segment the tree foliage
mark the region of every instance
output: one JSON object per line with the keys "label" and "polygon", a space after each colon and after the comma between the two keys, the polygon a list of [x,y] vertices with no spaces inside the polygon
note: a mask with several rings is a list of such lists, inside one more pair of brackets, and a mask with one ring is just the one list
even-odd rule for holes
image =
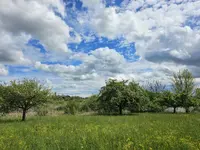
{"label": "tree foliage", "polygon": [[82,99],[81,108],[80,107],[81,111],[89,112],[92,111],[97,111],[98,109],[98,100],[97,102],[98,96],[97,95],[93,95],[89,97],[83,100]]}
{"label": "tree foliage", "polygon": [[140,112],[160,112],[164,110],[169,107],[173,107],[175,114],[177,107],[184,107],[188,113],[190,107],[199,108],[200,102],[200,89],[195,89],[194,83],[194,79],[191,73],[187,70],[183,70],[173,74],[171,90],[166,90],[166,85],[159,81],[148,82],[148,84],[144,87],[140,86],[138,82],[132,81],[126,81],[128,80],[119,81],[111,79],[106,82],[106,85],[101,88],[99,94],[84,98],[77,96],[62,95],[52,94],[50,90],[36,80],[28,79],[11,81],[10,83],[4,84],[6,83],[0,84],[0,112],[7,113],[13,111],[22,111],[22,120],[24,121],[26,118],[26,114],[30,109],[35,108],[41,108],[37,109],[38,115],[46,115],[49,111],[42,105],[51,100],[52,105],[57,104],[56,110],[63,111],[68,114],[75,114],[78,112],[99,112],[105,114],[118,114],[122,115],[124,111],[129,113]]}
{"label": "tree foliage", "polygon": [[148,94],[145,89],[140,86],[139,84],[134,81],[130,81],[128,85],[129,91],[131,94],[131,98],[133,99],[129,101],[128,110],[130,110],[132,112],[142,112],[147,111],[147,108],[149,103],[149,99]]}
{"label": "tree foliage", "polygon": [[179,99],[180,98],[176,96],[178,95],[176,95],[170,91],[164,91],[163,94],[163,98],[162,105],[166,106],[167,107],[173,107],[173,113],[176,113],[176,108],[180,106],[181,104]]}
{"label": "tree foliage", "polygon": [[194,86],[195,88],[194,82],[194,78],[192,74],[186,69],[182,71],[177,72],[179,73],[174,73],[172,81],[173,82],[172,86],[173,90],[177,97],[178,101],[182,102],[181,103],[181,106],[184,107],[187,113],[189,112],[189,107],[194,105],[193,98],[192,98],[194,91]]}
{"label": "tree foliage", "polygon": [[102,87],[98,98],[100,110],[102,110],[107,113],[116,113],[117,111],[120,116],[125,109],[131,112],[142,112],[146,111],[148,106],[149,100],[148,96],[146,92],[139,84],[134,81],[132,81],[128,83],[128,81],[122,81],[112,80],[108,80],[110,81],[106,82],[106,86]]}
{"label": "tree foliage", "polygon": [[20,80],[16,81],[16,80],[10,82],[10,84],[6,87],[7,89],[7,96],[5,99],[7,104],[9,104],[10,108],[16,110],[21,110],[22,112],[22,121],[25,121],[26,117],[26,114],[28,110],[34,107],[41,105],[45,103],[51,98],[51,94],[50,90],[41,85],[37,80],[27,79],[22,79],[24,80]]}
{"label": "tree foliage", "polygon": [[100,111],[102,111],[109,114],[118,112],[121,116],[124,108],[127,107],[128,103],[129,100],[133,100],[129,97],[131,97],[131,95],[130,91],[126,85],[127,81],[119,81],[110,79],[106,82],[106,86],[102,87],[100,91],[99,98],[98,97],[99,107]]}

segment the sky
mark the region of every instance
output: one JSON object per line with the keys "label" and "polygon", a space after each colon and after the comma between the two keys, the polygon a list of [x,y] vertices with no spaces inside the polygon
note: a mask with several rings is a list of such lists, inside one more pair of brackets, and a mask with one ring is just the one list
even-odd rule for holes
{"label": "sky", "polygon": [[106,84],[104,82],[110,78],[121,80],[134,80],[142,84],[155,80],[158,80],[167,85],[170,84],[173,73],[183,69],[187,69],[193,73],[197,86],[200,82],[200,0],[0,0],[0,80],[7,82],[11,80],[27,78],[41,80],[55,92],[59,94],[70,95],[87,96],[98,93],[99,89]]}

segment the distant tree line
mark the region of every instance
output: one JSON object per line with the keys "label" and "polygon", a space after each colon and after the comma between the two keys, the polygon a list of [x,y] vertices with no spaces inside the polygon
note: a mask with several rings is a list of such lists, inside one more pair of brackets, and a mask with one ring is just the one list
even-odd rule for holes
{"label": "distant tree line", "polygon": [[[200,100],[200,89],[195,87],[194,78],[191,73],[187,70],[183,70],[173,74],[171,81],[171,85],[168,85],[168,87],[160,81],[155,81],[149,82],[142,86],[138,83],[134,81],[130,81],[126,80],[120,81],[113,79],[106,81],[106,85],[101,88],[99,94],[87,98],[63,96],[64,100],[68,101],[67,105],[63,107],[66,113],[70,114],[74,114],[77,112],[96,112],[100,114],[117,114],[122,115],[123,113],[150,112],[163,112],[165,109],[170,107],[173,108],[173,113],[176,113],[178,107],[181,107],[185,109],[188,114],[192,106],[193,110],[194,110],[199,108]],[[75,101],[71,100],[74,99]]]}
{"label": "distant tree line", "polygon": [[[55,108],[59,111],[62,110],[67,114],[71,114],[73,115],[77,113],[88,112],[94,112],[100,114],[117,114],[121,115],[124,113],[149,112],[161,112],[170,107],[173,108],[173,113],[176,113],[177,108],[181,107],[185,108],[186,113],[190,113],[190,108],[198,109],[200,102],[200,89],[195,87],[194,78],[191,73],[187,70],[183,70],[173,74],[171,85],[166,86],[166,85],[159,81],[148,82],[147,84],[142,86],[138,83],[134,81],[130,81],[126,80],[120,81],[113,79],[108,80],[105,85],[100,90],[99,94],[84,98],[77,96],[71,96],[57,95],[51,92],[51,90],[47,88],[39,82],[37,80],[27,79],[15,81],[11,81],[10,83],[4,83],[0,85],[0,111],[4,113],[8,113],[14,111],[20,111],[22,115],[23,122],[26,118],[26,113],[31,109],[36,108],[50,102],[56,105],[56,103],[67,102],[62,104],[65,104]],[[45,107],[40,107],[45,110],[39,112],[42,114],[46,114],[46,110]]]}
{"label": "distant tree line", "polygon": [[189,107],[198,108],[200,103],[200,88],[195,88],[194,79],[191,73],[187,70],[184,70],[177,73],[174,73],[172,80],[172,84],[171,84],[169,89],[167,91],[166,85],[163,85],[160,81],[156,81],[149,83],[144,87],[141,86],[137,83],[133,81],[129,82],[127,81],[123,81],[111,80],[107,81],[105,86],[101,88],[97,101],[99,102],[99,110],[105,113],[115,113],[122,114],[123,110],[127,110],[131,112],[163,112],[166,108],[171,107],[173,108],[173,112],[176,113],[177,107],[181,107],[185,108],[187,114],[189,111]]}

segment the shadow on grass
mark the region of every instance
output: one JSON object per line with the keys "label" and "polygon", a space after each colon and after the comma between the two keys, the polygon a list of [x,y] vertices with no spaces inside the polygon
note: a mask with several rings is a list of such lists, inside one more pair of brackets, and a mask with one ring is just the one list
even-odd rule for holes
{"label": "shadow on grass", "polygon": [[[89,116],[138,116],[144,114],[148,114],[157,115],[155,114],[160,115],[169,115],[167,114],[177,115],[177,114],[181,115],[186,113],[179,113],[165,112],[134,112],[136,113],[131,113],[123,114],[119,115],[121,114],[112,113],[108,114],[104,113],[97,113],[89,114]],[[190,114],[192,114],[191,112]]]}
{"label": "shadow on grass", "polygon": [[0,119],[0,124],[9,123],[10,123],[23,122],[19,119],[15,119],[17,118],[13,119]]}
{"label": "shadow on grass", "polygon": [[121,114],[101,114],[95,113],[97,114],[92,114],[89,116],[139,116],[140,114],[141,113],[137,113],[123,114],[119,115]]}
{"label": "shadow on grass", "polygon": [[0,116],[0,124],[2,124],[7,123],[5,124],[9,123],[7,124],[12,123],[22,123],[31,122],[35,120],[39,120],[41,118],[37,118],[31,117],[28,118],[24,121],[22,121],[20,117],[17,117],[9,118],[5,116],[6,117],[2,117],[2,119]]}

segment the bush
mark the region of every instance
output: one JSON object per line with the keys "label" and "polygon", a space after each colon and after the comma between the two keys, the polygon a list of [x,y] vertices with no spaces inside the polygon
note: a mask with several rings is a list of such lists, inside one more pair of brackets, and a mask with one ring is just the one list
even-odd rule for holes
{"label": "bush", "polygon": [[82,102],[80,107],[80,111],[83,112],[90,112],[91,110],[87,103],[86,102]]}
{"label": "bush", "polygon": [[37,108],[36,111],[37,115],[40,116],[46,116],[48,113],[48,109],[45,107],[39,107],[41,108]]}
{"label": "bush", "polygon": [[98,107],[97,96],[95,95],[92,96],[87,98],[83,101],[82,102],[80,108],[80,110],[84,112],[97,111],[98,109]]}
{"label": "bush", "polygon": [[199,112],[200,112],[200,107],[198,106],[194,107],[193,107],[191,111],[192,112],[196,112],[194,113]]}
{"label": "bush", "polygon": [[146,111],[151,112],[162,112],[164,108],[161,106],[160,105],[158,102],[150,102],[148,108],[148,110]]}
{"label": "bush", "polygon": [[75,115],[79,110],[79,103],[72,100],[73,101],[68,101],[66,107],[65,105],[64,113],[67,114]]}
{"label": "bush", "polygon": [[55,108],[55,110],[60,111],[65,111],[66,107],[67,106],[59,106]]}

